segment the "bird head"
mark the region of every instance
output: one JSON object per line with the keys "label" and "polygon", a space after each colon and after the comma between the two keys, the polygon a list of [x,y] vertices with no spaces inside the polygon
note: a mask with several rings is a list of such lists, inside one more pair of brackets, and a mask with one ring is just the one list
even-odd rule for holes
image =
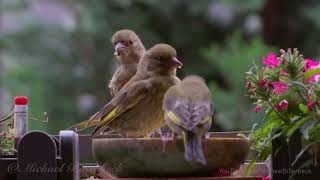
{"label": "bird head", "polygon": [[195,75],[190,75],[186,77],[183,79],[183,82],[198,82],[205,83],[204,77],[203,79],[201,76]]}
{"label": "bird head", "polygon": [[140,39],[134,31],[125,29],[124,30],[120,30],[118,31],[112,36],[111,41],[114,46],[115,52],[116,53],[114,53],[118,60],[123,61],[121,62],[130,61],[130,59],[132,59],[139,60],[145,51],[145,49]]}
{"label": "bird head", "polygon": [[181,68],[183,64],[178,60],[176,56],[177,56],[176,50],[171,46],[167,44],[157,44],[148,50],[143,57],[141,61],[139,66],[140,68],[144,68],[146,71],[151,72],[158,74],[175,74],[177,68]]}
{"label": "bird head", "polygon": [[185,77],[180,84],[180,86],[183,90],[185,95],[189,97],[189,99],[193,100],[194,101],[198,101],[202,100],[203,101],[207,100],[211,100],[211,94],[209,89],[206,84],[205,79],[197,75],[190,75],[186,77]]}

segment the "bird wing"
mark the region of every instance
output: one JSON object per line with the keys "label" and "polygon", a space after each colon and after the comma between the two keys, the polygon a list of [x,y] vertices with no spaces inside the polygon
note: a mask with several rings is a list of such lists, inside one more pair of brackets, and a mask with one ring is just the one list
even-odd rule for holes
{"label": "bird wing", "polygon": [[81,131],[96,125],[99,123],[99,112],[97,112],[88,119],[83,121],[68,128],[66,129],[70,130]]}
{"label": "bird wing", "polygon": [[163,102],[167,104],[167,106],[166,115],[176,124],[181,126],[187,130],[192,131],[196,125],[204,124],[210,121],[213,113],[213,106],[211,102],[201,101],[197,102],[193,102],[187,99],[185,99],[177,97],[178,98],[171,98],[169,99],[171,100]]}
{"label": "bird wing", "polygon": [[191,106],[191,115],[190,120],[188,126],[191,130],[192,129],[196,126],[200,125],[204,125],[208,123],[209,123],[211,127],[211,121],[213,113],[213,103],[212,103],[208,101],[196,101],[198,102],[193,102]]}
{"label": "bird wing", "polygon": [[79,131],[81,131],[93,126],[98,124],[99,120],[98,122],[98,119],[93,119],[95,118],[91,119],[92,118],[85,120],[68,128],[66,129],[69,129],[74,130],[78,132]]}
{"label": "bird wing", "polygon": [[128,110],[133,107],[145,97],[147,93],[149,88],[149,83],[145,80],[141,80],[143,81],[138,81],[131,84],[125,88],[122,88],[120,92],[106,105],[97,113],[95,114],[93,118],[95,119],[99,119],[99,121],[95,130],[92,135],[94,137],[106,128],[106,126],[116,118]]}

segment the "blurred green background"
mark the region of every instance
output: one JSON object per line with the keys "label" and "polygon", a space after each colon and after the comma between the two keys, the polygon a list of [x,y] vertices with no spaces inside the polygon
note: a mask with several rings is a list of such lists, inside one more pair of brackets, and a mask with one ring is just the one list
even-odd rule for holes
{"label": "blurred green background", "polygon": [[24,95],[30,97],[30,116],[41,119],[44,111],[49,113],[49,123],[45,124],[35,121],[30,121],[31,128],[45,130],[51,133],[56,133],[90,116],[110,99],[107,85],[116,65],[113,55],[113,49],[110,39],[113,33],[118,30],[124,28],[132,29],[138,33],[147,48],[158,42],[169,43],[177,49],[179,59],[183,60],[184,66],[178,74],[181,79],[188,74],[198,74],[204,76],[213,94],[216,109],[213,131],[249,130],[254,122],[259,119],[259,115],[253,112],[253,107],[245,96],[244,79],[244,73],[249,69],[253,62],[260,63],[262,56],[267,56],[270,51],[276,52],[280,48],[297,47],[307,57],[317,59],[320,54],[320,2],[315,0],[196,0],[89,0],[0,0],[0,112],[6,112],[11,108],[13,96]]}

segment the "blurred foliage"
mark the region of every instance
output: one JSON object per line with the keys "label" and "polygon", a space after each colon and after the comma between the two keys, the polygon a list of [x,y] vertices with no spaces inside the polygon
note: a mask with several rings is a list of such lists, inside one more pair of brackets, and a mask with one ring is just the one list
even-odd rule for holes
{"label": "blurred foliage", "polygon": [[227,82],[230,86],[227,90],[220,88],[214,81],[209,81],[209,86],[212,91],[215,103],[215,118],[216,122],[226,129],[229,130],[233,130],[250,129],[251,125],[255,121],[260,118],[252,109],[250,103],[245,96],[246,91],[244,87],[245,81],[243,77],[245,73],[250,67],[251,63],[261,64],[261,55],[267,55],[272,49],[266,46],[260,38],[256,38],[247,41],[242,39],[239,33],[236,33],[228,39],[226,45],[219,45],[213,44],[210,48],[205,50],[203,54],[210,63],[218,68]]}
{"label": "blurred foliage", "polygon": [[220,0],[217,2],[223,3],[233,8],[242,13],[245,12],[256,12],[260,10],[263,6],[264,5],[264,1],[260,0],[226,0]]}
{"label": "blurred foliage", "polygon": [[[204,76],[207,80],[214,94],[216,109],[216,119],[219,125],[214,125],[214,130],[231,130],[248,129],[253,119],[259,118],[250,110],[249,103],[244,99],[243,78],[245,72],[253,61],[260,61],[259,57],[266,55],[269,49],[262,39],[263,18],[261,13],[267,1],[261,0],[202,0],[198,1],[186,0],[165,1],[159,0],[110,0],[106,1],[96,0],[87,1],[55,0],[0,0],[1,6],[0,46],[1,50],[0,68],[2,79],[0,86],[0,102],[10,108],[12,98],[17,95],[25,95],[30,97],[30,116],[37,118],[41,118],[44,111],[48,112],[49,118],[48,126],[38,122],[30,122],[31,129],[42,129],[54,133],[90,116],[102,106],[110,97],[106,88],[115,66],[116,62],[113,57],[113,49],[110,38],[115,31],[124,28],[132,29],[138,33],[147,48],[159,42],[172,44],[177,50],[179,59],[183,59],[184,67],[177,74],[182,78],[188,74],[194,73]],[[314,49],[318,39],[307,35],[320,33],[314,24],[303,41],[310,40],[305,49]],[[316,11],[306,10],[305,16],[309,18],[308,23],[317,24]],[[313,56],[318,55],[318,51],[312,50]],[[1,94],[1,88],[5,88],[6,92]]]}

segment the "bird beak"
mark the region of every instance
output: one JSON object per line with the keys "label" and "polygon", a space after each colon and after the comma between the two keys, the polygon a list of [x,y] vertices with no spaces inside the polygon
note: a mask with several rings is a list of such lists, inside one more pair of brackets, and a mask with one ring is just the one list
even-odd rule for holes
{"label": "bird beak", "polygon": [[171,60],[170,64],[172,67],[179,68],[180,68],[184,65],[175,57],[174,56]]}
{"label": "bird beak", "polygon": [[119,56],[122,54],[126,53],[128,49],[127,46],[126,47],[123,43],[119,42],[115,45],[115,51],[114,55]]}

